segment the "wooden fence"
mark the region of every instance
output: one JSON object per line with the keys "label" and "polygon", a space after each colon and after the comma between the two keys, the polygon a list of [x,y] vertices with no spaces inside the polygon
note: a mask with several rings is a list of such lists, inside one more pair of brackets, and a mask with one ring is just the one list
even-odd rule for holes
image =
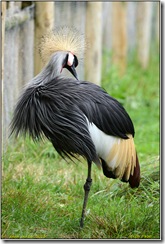
{"label": "wooden fence", "polygon": [[55,26],[73,26],[83,33],[88,38],[91,43],[90,47],[84,58],[85,61],[78,68],[79,77],[100,84],[101,80],[101,74],[102,54],[103,50],[113,55],[107,59],[108,69],[111,62],[115,63],[118,67],[122,75],[126,69],[127,59],[133,50],[137,50],[139,61],[145,69],[148,63],[151,45],[156,42],[159,43],[159,2],[68,2],[7,2],[3,4],[2,15],[2,21],[4,25],[4,33],[3,31],[4,44],[2,41],[2,64],[4,63],[4,67],[2,66],[2,71],[3,93],[2,105],[3,109],[3,135],[4,141],[8,134],[8,128],[13,110],[14,105],[22,87],[27,82],[41,69],[42,65],[38,57],[36,44],[40,35]]}

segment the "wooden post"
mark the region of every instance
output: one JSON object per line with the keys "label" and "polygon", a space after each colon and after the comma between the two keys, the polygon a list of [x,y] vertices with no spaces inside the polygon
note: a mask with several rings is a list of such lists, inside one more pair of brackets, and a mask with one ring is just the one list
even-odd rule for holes
{"label": "wooden post", "polygon": [[103,34],[102,47],[104,55],[104,62],[103,64],[104,66],[102,70],[104,72],[103,75],[105,75],[109,72],[111,65],[112,59],[111,61],[112,43],[112,27],[111,29],[112,23],[112,2],[103,2],[103,30],[102,28]]}
{"label": "wooden post", "polygon": [[114,64],[119,70],[119,74],[122,75],[125,73],[126,66],[127,62],[127,23],[126,19],[127,15],[127,3],[125,2],[113,2],[112,5],[112,64]]}
{"label": "wooden post", "polygon": [[151,33],[152,15],[152,2],[138,2],[137,9],[137,57],[139,62],[144,69],[146,69],[148,65],[150,48],[151,37]]}
{"label": "wooden post", "polygon": [[[3,100],[3,90],[4,74],[4,49],[5,33],[5,24],[6,8],[6,2],[2,2],[2,18],[1,16],[2,20],[2,66],[1,81],[2,83],[0,87],[0,114],[2,119],[3,109],[3,105],[4,107]],[[2,136],[2,128],[4,125],[2,120],[0,120],[0,140],[2,141],[3,138],[3,142],[6,141],[5,135]],[[1,152],[2,148],[0,146],[0,157],[2,152],[2,150]]]}
{"label": "wooden post", "polygon": [[156,39],[158,40],[156,40],[159,48],[160,34],[160,10],[161,6],[159,5],[162,3],[158,2],[157,3],[157,9],[156,12],[157,12],[156,16],[157,14],[156,19],[156,32],[157,38]]}
{"label": "wooden post", "polygon": [[89,45],[85,54],[85,79],[96,84],[100,85],[101,81],[101,72],[102,52],[102,2],[87,2],[86,23],[86,39],[89,44]]}
{"label": "wooden post", "polygon": [[6,6],[6,2],[2,2],[2,82],[3,80],[4,74],[3,76],[4,72],[4,47],[5,33],[5,20]]}
{"label": "wooden post", "polygon": [[54,7],[55,3],[53,2],[35,2],[36,6],[35,23],[35,45],[34,56],[35,54],[34,61],[34,71],[35,75],[39,73],[41,70],[43,66],[43,64],[38,51],[38,44],[40,40],[40,39],[44,34],[54,28]]}

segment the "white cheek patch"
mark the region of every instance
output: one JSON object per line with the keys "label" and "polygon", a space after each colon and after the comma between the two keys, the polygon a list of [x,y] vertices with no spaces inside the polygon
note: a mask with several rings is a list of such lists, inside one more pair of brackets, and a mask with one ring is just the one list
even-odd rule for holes
{"label": "white cheek patch", "polygon": [[72,66],[73,64],[74,59],[74,55],[73,54],[69,52],[67,64],[68,66]]}

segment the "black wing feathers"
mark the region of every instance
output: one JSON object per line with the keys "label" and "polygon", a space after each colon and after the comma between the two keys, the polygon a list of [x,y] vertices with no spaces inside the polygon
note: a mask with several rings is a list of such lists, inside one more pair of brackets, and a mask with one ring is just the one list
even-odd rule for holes
{"label": "black wing feathers", "polygon": [[[134,137],[134,127],[132,122],[128,114],[123,107],[117,100],[113,98],[97,85],[87,82],[81,82],[79,86],[80,86],[79,90],[80,96],[82,98],[78,99],[79,103],[78,105],[87,117],[89,121],[94,123],[97,127],[107,134],[123,138],[125,139],[128,138],[126,134],[132,134]],[[83,95],[85,91],[86,96],[84,98]]]}
{"label": "black wing feathers", "polygon": [[[50,85],[37,87],[30,87],[24,91],[17,104],[14,113],[13,119],[11,125],[11,133],[15,132],[16,136],[21,132],[25,134],[29,133],[29,134],[34,140],[42,138],[44,134],[50,141],[51,141],[58,153],[62,156],[74,156],[74,154],[85,156],[88,160],[93,161],[97,163],[99,160],[97,156],[95,148],[89,134],[85,117],[76,105],[71,102],[71,98],[66,94],[66,98],[68,96],[64,101],[61,97],[60,92],[55,85],[54,80]],[[65,93],[64,89],[62,93]]]}
{"label": "black wing feathers", "polygon": [[89,161],[98,161],[94,145],[89,134],[86,118],[87,117],[89,121],[94,123],[97,127],[107,134],[123,138],[127,138],[126,134],[130,134],[134,135],[134,130],[132,122],[128,114],[118,101],[111,97],[103,90],[98,86],[88,82],[81,82],[70,79],[56,77],[56,78],[44,84],[34,84],[25,89],[16,106],[11,126],[11,131],[16,133],[17,136],[19,132],[28,133],[34,140],[42,138],[44,134],[53,144],[55,148],[61,155],[65,155],[69,157],[69,155],[77,154],[85,156]]}

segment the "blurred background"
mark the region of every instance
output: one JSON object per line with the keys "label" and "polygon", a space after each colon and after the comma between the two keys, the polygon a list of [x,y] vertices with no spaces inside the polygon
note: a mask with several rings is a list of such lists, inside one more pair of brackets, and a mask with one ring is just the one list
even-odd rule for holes
{"label": "blurred background", "polygon": [[[117,79],[110,80],[113,69],[121,80],[129,71],[129,63],[135,63],[139,65],[136,71],[148,69],[152,55],[159,57],[159,13],[160,3],[158,2],[77,2],[29,2],[23,1],[21,2],[6,2],[2,3],[2,21],[3,25],[2,32],[2,69],[3,91],[3,138],[6,138],[8,134],[8,128],[13,110],[13,107],[23,86],[42,69],[42,63],[38,53],[37,44],[43,34],[55,27],[60,26],[73,26],[79,30],[84,36],[88,43],[88,48],[81,63],[78,68],[78,72],[80,79],[84,79],[95,83],[104,86],[103,80],[106,76],[107,83],[115,82],[118,85]],[[119,99],[121,98],[121,94],[119,94]]]}
{"label": "blurred background", "polygon": [[[160,225],[161,221],[160,206],[160,171],[161,166],[159,162],[160,148],[160,25],[160,2],[156,1],[147,2],[141,1],[117,2],[28,2],[24,1],[18,2],[2,2],[2,71],[3,97],[2,101],[3,115],[3,147],[2,188],[2,238],[31,238],[86,239],[90,238],[95,239],[154,239],[161,237]],[[79,231],[79,211],[82,207],[81,202],[84,181],[87,169],[85,160],[81,158],[82,163],[66,163],[57,153],[50,142],[46,140],[35,143],[27,137],[10,138],[8,141],[9,126],[16,101],[20,94],[23,86],[41,70],[43,65],[38,53],[37,44],[43,34],[55,27],[66,25],[77,28],[83,35],[88,44],[88,48],[83,55],[83,59],[76,68],[80,79],[84,79],[99,85],[111,95],[121,102],[129,114],[134,124],[135,130],[135,143],[141,169],[141,185],[135,192],[126,185],[116,180],[109,180],[94,166],[92,173],[93,182],[91,196],[88,204],[90,212],[86,220],[86,226],[84,230]]]}

